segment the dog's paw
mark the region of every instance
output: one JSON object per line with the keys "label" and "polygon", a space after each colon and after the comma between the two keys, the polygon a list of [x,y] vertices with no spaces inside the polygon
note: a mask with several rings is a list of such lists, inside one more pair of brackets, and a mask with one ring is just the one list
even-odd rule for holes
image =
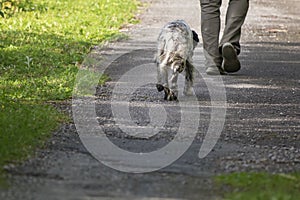
{"label": "dog's paw", "polygon": [[164,90],[164,86],[160,84],[156,84],[156,87],[159,92],[163,91]]}
{"label": "dog's paw", "polygon": [[163,99],[170,101],[177,101],[178,100],[177,96],[175,92],[166,87],[164,89],[165,94],[165,98]]}
{"label": "dog's paw", "polygon": [[178,99],[175,93],[173,92],[171,92],[170,96],[169,94],[169,99],[167,100],[172,101],[177,101]]}

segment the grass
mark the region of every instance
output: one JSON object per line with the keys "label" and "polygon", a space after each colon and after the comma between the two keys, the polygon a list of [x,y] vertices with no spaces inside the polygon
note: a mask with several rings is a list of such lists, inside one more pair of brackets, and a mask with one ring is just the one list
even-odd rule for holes
{"label": "grass", "polygon": [[227,188],[224,200],[225,199],[232,200],[298,200],[300,196],[300,174],[278,174],[256,173],[234,173],[227,175],[221,175],[216,178],[216,182],[219,187],[223,188]]}
{"label": "grass", "polygon": [[79,0],[75,3],[71,0],[33,0],[32,4],[37,8],[32,11],[16,13],[15,15],[7,19],[0,19],[0,25],[1,29],[0,36],[0,46],[1,50],[0,59],[0,89],[10,98],[24,99],[53,100],[70,98],[72,93],[74,79],[78,69],[78,65],[81,63],[92,46],[114,38],[120,35],[119,28],[125,23],[130,23],[134,22],[133,13],[137,6],[135,0]]}
{"label": "grass", "polygon": [[45,140],[56,127],[67,118],[45,103],[49,101],[59,101],[71,98],[75,78],[80,65],[93,46],[121,37],[119,30],[122,25],[136,22],[134,15],[139,3],[135,0],[8,0],[0,0],[0,96],[0,171],[5,164],[22,160],[32,153],[36,148],[42,146]]}
{"label": "grass", "polygon": [[27,156],[32,154],[37,146],[41,147],[44,143],[45,139],[49,137],[52,131],[57,127],[57,123],[62,121],[66,119],[66,117],[62,116],[57,110],[52,107],[48,105],[36,104],[31,103],[9,102],[4,102],[2,101],[0,109],[0,117],[1,121],[0,128],[1,132],[0,137],[0,149],[1,155],[0,162],[0,166],[4,166],[5,164],[15,162],[27,158]]}

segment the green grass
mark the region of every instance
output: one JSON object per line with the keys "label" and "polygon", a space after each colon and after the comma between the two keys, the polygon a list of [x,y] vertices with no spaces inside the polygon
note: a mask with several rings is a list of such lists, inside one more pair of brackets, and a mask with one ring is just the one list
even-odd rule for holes
{"label": "green grass", "polygon": [[135,22],[133,13],[137,7],[137,3],[133,0],[79,0],[75,1],[71,0],[32,0],[33,4],[37,8],[32,11],[16,13],[11,17],[7,19],[0,19],[0,51],[0,89],[8,98],[26,99],[53,100],[70,98],[72,93],[74,79],[78,69],[77,65],[81,63],[92,46],[120,36],[119,29],[123,24]]}
{"label": "green grass", "polygon": [[58,123],[66,119],[66,117],[62,116],[57,110],[52,107],[48,105],[36,104],[31,103],[9,102],[3,102],[2,100],[0,107],[0,117],[1,121],[0,128],[1,132],[0,137],[0,149],[1,155],[0,162],[0,166],[4,165],[11,162],[20,160],[24,158],[33,153],[35,147],[43,145],[45,140],[55,128],[57,128]]}
{"label": "green grass", "polygon": [[122,25],[137,22],[134,15],[139,4],[136,0],[19,0],[0,0],[0,102],[0,171],[5,164],[22,160],[30,155],[36,148],[41,146],[55,128],[66,118],[52,107],[46,104],[47,101],[59,101],[71,98],[75,79],[79,67],[92,47],[121,37],[119,30]]}
{"label": "green grass", "polygon": [[225,199],[232,200],[298,200],[300,197],[300,174],[278,174],[256,173],[232,173],[234,174],[222,175],[216,177],[216,181],[217,185],[221,188],[227,188],[227,191],[225,195]]}

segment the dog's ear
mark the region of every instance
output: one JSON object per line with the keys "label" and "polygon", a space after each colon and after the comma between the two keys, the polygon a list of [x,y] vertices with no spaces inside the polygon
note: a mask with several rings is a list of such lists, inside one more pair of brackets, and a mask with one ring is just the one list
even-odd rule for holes
{"label": "dog's ear", "polygon": [[199,38],[197,33],[193,30],[192,29],[193,36],[193,40],[197,42],[198,43],[199,42]]}

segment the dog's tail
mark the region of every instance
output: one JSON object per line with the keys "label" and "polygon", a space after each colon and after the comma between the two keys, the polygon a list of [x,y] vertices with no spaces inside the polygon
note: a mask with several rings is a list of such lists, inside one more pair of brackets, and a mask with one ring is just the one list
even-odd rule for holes
{"label": "dog's tail", "polygon": [[194,77],[193,75],[194,71],[194,67],[193,64],[190,63],[190,61],[186,60],[186,65],[185,70],[186,74],[185,78],[186,76],[187,81],[193,82]]}

